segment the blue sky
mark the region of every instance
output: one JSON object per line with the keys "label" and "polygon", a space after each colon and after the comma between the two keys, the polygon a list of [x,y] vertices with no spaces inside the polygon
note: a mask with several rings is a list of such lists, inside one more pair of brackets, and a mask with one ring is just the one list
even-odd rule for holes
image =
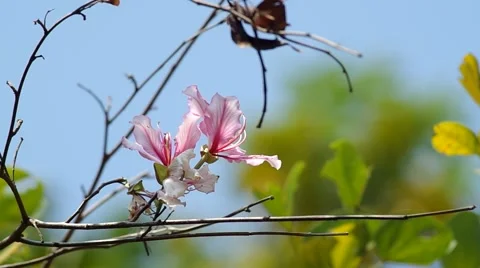
{"label": "blue sky", "polygon": [[[25,122],[19,135],[25,138],[18,160],[18,165],[27,168],[47,182],[49,192],[57,197],[51,200],[57,210],[49,220],[64,220],[81,200],[80,184],[86,185],[93,176],[99,160],[102,129],[102,117],[96,103],[75,85],[79,82],[93,89],[103,100],[112,95],[114,111],[133,89],[124,75],[132,72],[140,82],[183,40],[193,34],[210,10],[193,4],[186,0],[158,1],[144,0],[140,1],[122,0],[121,6],[99,5],[85,12],[88,20],[83,21],[78,17],[69,20],[53,33],[40,52],[45,58],[34,63],[24,89],[19,115]],[[347,66],[354,78],[355,72],[381,59],[390,59],[398,75],[413,85],[432,83],[450,86],[451,94],[463,102],[462,111],[474,113],[479,111],[457,83],[459,63],[468,51],[480,56],[480,36],[478,32],[478,13],[480,2],[475,0],[451,1],[318,1],[314,0],[290,1],[285,2],[290,29],[312,32],[363,52],[365,58],[359,59],[341,52],[334,52]],[[175,133],[186,108],[185,98],[180,92],[188,85],[197,84],[205,97],[209,98],[215,93],[237,96],[250,123],[249,128],[253,135],[262,104],[260,67],[254,50],[237,48],[231,41],[226,26],[221,26],[203,36],[185,60],[157,102],[157,110],[151,113],[152,120],[161,122],[162,130]],[[3,39],[0,45],[0,82],[8,80],[17,85],[27,59],[43,31],[32,23],[37,18],[43,18],[45,11],[55,8],[48,18],[49,24],[84,2],[82,1],[5,1],[0,6],[0,33]],[[286,82],[302,69],[313,65],[337,67],[327,56],[308,51],[298,54],[287,48],[264,52],[268,70],[270,109],[265,122],[265,127],[273,123],[275,115],[288,100],[288,96],[282,96]],[[214,165],[221,178],[216,195],[190,194],[187,199],[187,209],[178,212],[178,218],[187,212],[203,216],[218,216],[245,204],[247,196],[233,195],[236,182],[227,162]],[[103,180],[133,175],[152,166],[134,152],[122,150],[104,173]],[[141,110],[145,101],[158,85],[165,71],[157,76],[127,111],[117,121],[112,130],[111,145],[117,142],[129,126],[129,120]],[[3,86],[0,95],[0,141],[6,136],[13,97],[8,86]],[[212,206],[220,200],[229,200],[221,207],[199,211],[199,207]],[[470,119],[469,125],[478,129],[480,124]],[[413,96],[425,92],[411,92]]]}

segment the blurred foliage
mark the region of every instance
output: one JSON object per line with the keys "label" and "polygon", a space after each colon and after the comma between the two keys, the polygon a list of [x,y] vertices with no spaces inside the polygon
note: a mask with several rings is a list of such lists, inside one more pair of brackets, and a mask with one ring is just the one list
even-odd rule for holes
{"label": "blurred foliage", "polygon": [[[12,179],[13,178],[19,189],[26,211],[34,217],[40,217],[45,206],[44,191],[43,185],[39,179],[33,178],[29,172],[18,167],[14,170],[10,167],[6,169]],[[6,237],[20,224],[21,216],[15,199],[3,178],[0,182],[0,206],[1,210],[0,217],[0,238]],[[42,255],[46,252],[44,249],[32,248],[15,242],[0,252],[0,263],[12,263],[27,260],[33,257]],[[27,237],[33,237],[38,238],[38,234],[34,231],[28,229],[24,236]]]}
{"label": "blurred foliage", "polygon": [[[354,94],[349,93],[339,71],[311,69],[300,75],[288,85],[288,92],[270,91],[284,95],[291,101],[276,115],[280,120],[276,126],[250,132],[246,150],[253,154],[278,154],[284,164],[278,172],[267,165],[256,167],[242,166],[239,185],[245,190],[252,192],[259,198],[274,194],[275,200],[265,203],[265,208],[270,215],[341,214],[349,213],[403,214],[453,208],[462,200],[462,191],[471,186],[465,173],[465,166],[461,159],[446,158],[435,153],[429,141],[433,134],[432,126],[446,118],[458,116],[455,101],[446,96],[431,93],[437,85],[407,91],[408,85],[386,66],[376,65],[358,72],[354,80]],[[480,217],[473,213],[464,213],[453,216],[443,216],[402,221],[336,221],[316,223],[278,223],[271,227],[290,231],[339,232],[349,231],[350,235],[345,237],[302,238],[296,237],[267,237],[247,249],[242,248],[241,239],[231,238],[231,248],[217,248],[210,245],[211,239],[149,242],[150,256],[146,257],[144,246],[140,244],[123,245],[110,250],[96,249],[64,255],[54,262],[54,267],[133,267],[147,265],[175,267],[328,267],[336,268],[363,267],[382,267],[391,262],[427,265],[439,260],[445,267],[480,268]],[[102,237],[121,233],[102,232]]]}

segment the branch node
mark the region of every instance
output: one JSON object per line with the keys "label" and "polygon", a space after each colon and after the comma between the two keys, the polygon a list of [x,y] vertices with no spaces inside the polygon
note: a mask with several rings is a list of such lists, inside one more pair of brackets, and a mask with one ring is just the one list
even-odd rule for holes
{"label": "branch node", "polygon": [[32,219],[30,218],[29,220],[32,225],[36,230],[42,244],[43,242],[44,244],[44,239],[42,234],[40,230],[37,226],[37,221],[36,219]]}
{"label": "branch node", "polygon": [[82,17],[82,18],[84,22],[87,18],[85,14],[84,14],[80,11],[76,14],[79,15]]}
{"label": "branch node", "polygon": [[34,25],[40,25],[40,26],[42,29],[44,33],[45,36],[48,32],[48,30],[45,25],[44,22],[43,23],[40,19],[36,19],[34,22]]}
{"label": "branch node", "polygon": [[128,79],[133,83],[134,87],[134,92],[136,92],[141,88],[138,85],[138,83],[136,79],[133,74],[126,74],[127,79]]}
{"label": "branch node", "polygon": [[34,57],[33,55],[33,60],[35,60],[39,58],[42,58],[44,61],[45,59],[43,55],[35,55]]}

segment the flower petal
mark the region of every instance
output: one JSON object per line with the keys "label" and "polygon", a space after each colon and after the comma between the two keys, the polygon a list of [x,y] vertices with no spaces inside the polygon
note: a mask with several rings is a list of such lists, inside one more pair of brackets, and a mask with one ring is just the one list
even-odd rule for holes
{"label": "flower petal", "polygon": [[134,125],[134,129],[133,133],[137,144],[141,145],[144,151],[148,154],[156,158],[161,160],[164,165],[169,165],[168,160],[170,156],[165,154],[165,149],[170,149],[165,147],[165,141],[163,138],[163,133],[158,129],[153,129],[151,125],[151,121],[149,117],[143,115],[139,115],[134,117],[132,122]]}
{"label": "flower petal", "polygon": [[208,137],[209,143],[209,151],[214,154],[239,146],[244,139],[243,138],[245,127],[245,119],[240,107],[238,99],[235,97],[223,97],[216,93],[212,98],[210,105],[207,108],[204,119],[200,124],[200,130]]}
{"label": "flower petal", "polygon": [[176,206],[181,205],[186,206],[186,202],[182,202],[180,199],[176,198],[170,196],[165,194],[164,192],[160,190],[160,191],[157,192],[157,198],[160,200],[164,201],[164,202],[168,207],[173,208]]}
{"label": "flower petal", "polygon": [[239,154],[235,155],[217,155],[220,157],[224,158],[230,162],[239,162],[243,161],[248,164],[253,166],[257,166],[261,164],[266,161],[267,162],[273,167],[277,170],[281,168],[282,161],[278,159],[277,155],[272,156],[258,155],[242,155]]}
{"label": "flower petal", "polygon": [[199,117],[203,117],[206,110],[209,104],[208,103],[201,95],[199,91],[198,92],[198,87],[194,85],[187,87],[183,92],[184,94],[188,96],[188,104],[190,109],[190,113],[194,115]]}
{"label": "flower petal", "polygon": [[200,138],[200,131],[197,126],[196,122],[198,121],[199,117],[191,112],[187,112],[183,117],[183,121],[179,128],[178,132],[175,138],[175,151],[174,158],[180,154],[189,149],[194,149],[197,143]]}
{"label": "flower petal", "polygon": [[185,151],[179,155],[175,158],[174,159],[168,168],[168,173],[169,177],[178,179],[182,179],[185,177],[190,178],[194,176],[195,172],[190,166],[190,160],[194,158],[195,156],[195,152],[194,154],[193,149],[190,149]]}
{"label": "flower petal", "polygon": [[177,198],[185,195],[186,189],[187,191],[188,186],[186,183],[175,178],[168,178],[163,181],[164,191],[166,195],[175,198]]}
{"label": "flower petal", "polygon": [[141,144],[135,143],[130,141],[124,137],[122,139],[122,145],[126,148],[130,149],[131,150],[135,150],[143,157],[147,159],[158,163],[162,163],[162,160],[156,155],[152,155],[145,151]]}
{"label": "flower petal", "polygon": [[209,171],[208,165],[203,165],[196,173],[194,178],[190,179],[186,179],[186,182],[191,185],[193,185],[195,189],[201,192],[205,193],[209,193],[214,192],[216,182],[218,181],[219,176],[218,176],[214,174]]}

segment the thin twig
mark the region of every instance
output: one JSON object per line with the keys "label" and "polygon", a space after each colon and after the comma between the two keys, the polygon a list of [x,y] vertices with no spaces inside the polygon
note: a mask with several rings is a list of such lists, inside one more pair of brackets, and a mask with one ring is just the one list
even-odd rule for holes
{"label": "thin twig", "polygon": [[81,89],[83,90],[91,96],[97,103],[100,107],[102,111],[104,114],[108,114],[107,109],[105,105],[101,99],[100,99],[98,95],[89,88],[80,83],[77,83],[77,86]]}
{"label": "thin twig", "polygon": [[17,90],[13,84],[9,81],[6,82],[6,83],[12,91],[15,96],[17,94]]}
{"label": "thin twig", "polygon": [[20,137],[20,141],[15,152],[14,157],[12,168],[12,179],[15,183],[15,172],[17,159],[18,153],[22,144],[24,139],[22,138],[24,137]]}
{"label": "thin twig", "polygon": [[[157,90],[152,97],[142,112],[143,115],[146,115],[152,108],[158,97],[163,90],[178,67],[193,46],[200,35],[196,34],[191,40],[185,48],[177,60],[173,64],[169,71],[164,78]],[[199,33],[203,29],[207,28],[210,22],[215,18],[217,14],[217,10],[213,10],[204,22],[200,28]],[[109,155],[113,155],[120,149],[122,144],[120,140],[110,152]],[[124,136],[128,138],[133,132],[133,125],[126,133]],[[220,5],[226,0],[220,0],[218,5]]]}
{"label": "thin twig", "polygon": [[328,55],[330,57],[339,65],[346,78],[348,86],[349,92],[353,92],[353,86],[351,81],[350,76],[342,62],[329,51],[324,49],[319,48],[305,43],[289,38],[285,36],[279,36],[283,39],[292,43],[314,50],[321,52]]}
{"label": "thin twig", "polygon": [[86,197],[84,199],[76,210],[65,222],[69,223],[70,222],[79,214],[80,210],[84,205],[86,203],[98,194],[99,194],[101,190],[105,187],[109,185],[118,183],[123,184],[127,183],[125,178],[118,178],[101,184],[97,189],[97,190],[92,193]]}
{"label": "thin twig", "polygon": [[51,253],[47,255],[30,260],[22,262],[20,262],[9,264],[0,265],[0,268],[13,268],[26,267],[30,267],[33,265],[38,264],[43,262],[65,254],[71,252],[75,251],[92,249],[99,248],[108,248],[110,247],[105,247],[101,246],[103,247],[98,247],[84,248],[80,247],[72,248],[62,248],[57,251]]}
{"label": "thin twig", "polygon": [[[259,48],[255,47],[254,48],[257,53],[261,67],[262,74],[263,88],[263,106],[261,116],[258,123],[257,124],[256,128],[261,128],[265,116],[267,111],[267,106],[268,100],[267,102],[268,91],[266,75],[267,70],[264,61],[261,50]],[[257,30],[254,24],[251,24],[255,39],[259,38]],[[243,0],[243,1],[246,7],[248,1],[244,0]],[[254,13],[252,13],[250,19],[251,20],[253,20]]]}
{"label": "thin twig", "polygon": [[343,236],[348,235],[348,232],[326,233],[298,232],[276,231],[259,231],[257,232],[213,232],[193,233],[171,234],[166,234],[153,236],[112,239],[92,240],[80,242],[42,242],[24,238],[20,238],[19,241],[25,244],[42,247],[55,247],[59,248],[66,247],[85,247],[118,244],[132,243],[136,242],[153,241],[167,240],[187,238],[210,237],[225,237],[248,236],[257,236],[261,235],[274,236],[286,236],[309,237]]}
{"label": "thin twig", "polygon": [[413,214],[395,215],[317,215],[295,216],[275,216],[253,217],[216,218],[195,219],[170,220],[163,222],[129,222],[125,221],[117,222],[93,223],[75,223],[53,222],[45,222],[38,220],[36,221],[38,228],[57,229],[74,229],[83,230],[106,229],[114,229],[140,227],[167,225],[181,225],[210,223],[208,224],[226,223],[274,222],[293,222],[316,221],[360,220],[407,220],[415,218],[425,217],[456,213],[473,210],[477,207],[475,205],[451,209]]}
{"label": "thin twig", "polygon": [[[361,53],[357,51],[343,46],[338,43],[322,37],[317,35],[306,32],[296,31],[283,31],[273,32],[267,29],[261,27],[255,26],[256,30],[261,32],[275,34],[275,35],[294,36],[305,37],[324,44],[336,49],[347,53],[357,57],[362,57]],[[190,0],[191,2],[201,6],[204,6],[216,10],[220,10],[232,14],[246,22],[246,23],[254,25],[249,17],[229,7],[225,7],[220,4],[215,4],[211,3],[201,0]]]}
{"label": "thin twig", "polygon": [[34,219],[30,219],[30,222],[31,224],[35,229],[36,230],[41,242],[42,242],[43,244],[44,240],[43,236],[39,228],[37,227],[36,222]]}
{"label": "thin twig", "polygon": [[[195,34],[180,43],[180,44],[151,74],[138,86],[139,89],[143,88],[168,62],[179,52],[181,48],[190,43],[195,42],[198,37],[204,33],[217,27],[218,26],[223,24],[227,20],[223,19],[216,23],[209,26],[208,25],[211,21],[216,16],[216,12],[215,11],[215,15],[212,16],[213,12],[212,12],[205,22],[202,24]],[[224,0],[220,1],[223,3]]]}
{"label": "thin twig", "polygon": [[134,215],[130,221],[133,222],[134,222],[148,209],[149,209],[152,204],[157,198],[157,193],[155,193],[153,197],[150,198],[150,199],[145,206],[144,206]]}
{"label": "thin twig", "polygon": [[47,11],[44,16],[43,23],[44,26],[47,27],[47,18],[50,12],[54,11],[54,9],[51,9]]}
{"label": "thin twig", "polygon": [[[228,218],[233,217],[243,212],[245,212],[249,213],[251,208],[255,206],[259,205],[267,201],[275,200],[273,196],[268,196],[266,197],[261,199],[255,202],[243,207],[224,216],[224,218]],[[172,233],[184,233],[203,228],[213,225],[215,223],[203,223],[205,224],[200,224],[188,227],[181,230],[175,231]]]}
{"label": "thin twig", "polygon": [[[111,192],[100,199],[92,205],[83,211],[82,215],[83,220],[84,219],[104,204],[119,193],[126,190],[126,186],[120,186]],[[151,174],[147,171],[143,171],[138,174],[131,179],[128,183],[132,185],[139,181],[143,179],[151,176]]]}

